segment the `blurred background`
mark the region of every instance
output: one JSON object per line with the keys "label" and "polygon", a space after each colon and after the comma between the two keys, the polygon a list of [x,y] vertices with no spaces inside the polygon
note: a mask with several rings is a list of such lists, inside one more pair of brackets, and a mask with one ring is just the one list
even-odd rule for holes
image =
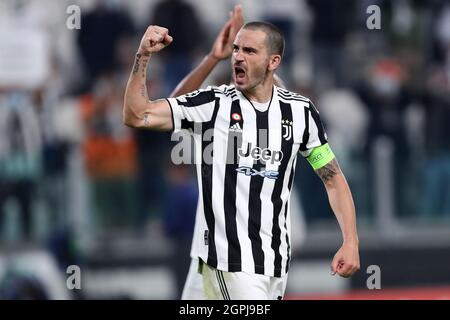
{"label": "blurred background", "polygon": [[[283,0],[279,1],[123,0],[0,0],[0,299],[177,299],[190,263],[189,253],[194,223],[197,189],[193,166],[175,166],[170,162],[171,134],[131,130],[122,124],[122,102],[125,86],[141,36],[150,23],[169,27],[174,41],[166,50],[152,58],[148,80],[150,98],[166,97],[178,83],[205,55],[234,5],[242,3],[245,21],[262,20],[272,22],[284,32],[287,43],[286,54],[279,73],[289,89],[311,98],[319,109],[330,141],[351,187],[356,205],[360,240],[361,270],[351,279],[332,277],[328,269],[332,258],[341,243],[341,235],[321,181],[302,158],[297,165],[293,203],[293,256],[286,295],[287,299],[350,299],[369,298],[407,299],[411,298],[450,299],[450,124],[450,2],[443,0]],[[228,83],[231,79],[228,60],[216,68],[204,85]],[[81,289],[69,290],[66,285],[69,265],[79,265],[81,272]],[[365,12],[370,5],[380,6],[381,29],[369,30],[365,24],[373,12]],[[381,290],[369,290],[366,285],[374,282],[373,266],[378,267]]]}

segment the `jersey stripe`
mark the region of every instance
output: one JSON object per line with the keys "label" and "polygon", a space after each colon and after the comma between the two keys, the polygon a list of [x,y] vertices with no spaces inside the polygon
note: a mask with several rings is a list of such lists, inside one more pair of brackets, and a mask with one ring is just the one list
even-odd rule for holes
{"label": "jersey stripe", "polygon": [[[285,222],[285,228],[288,232],[286,233],[287,253],[287,259],[285,267],[285,273],[287,273],[289,269],[289,267],[291,256],[290,254],[291,250],[289,234],[290,234],[290,219],[288,214],[289,212],[289,203],[287,200],[284,208]],[[290,193],[292,190],[297,159],[295,159],[291,168],[289,176],[288,188]],[[295,213],[293,214],[297,214],[299,213]]]}
{"label": "jersey stripe", "polygon": [[[274,209],[271,197],[273,192],[276,180],[274,179],[264,179],[263,189],[260,196],[263,204],[262,207],[262,228],[261,233],[263,248],[265,256],[265,272],[273,275],[275,266],[274,267],[275,253],[271,246],[272,242],[273,215]],[[281,139],[282,133],[282,116],[278,100],[276,96],[273,104],[269,109],[269,133],[268,150],[274,150],[281,151],[281,147],[282,143]],[[265,165],[265,170],[279,172],[280,162],[273,162],[267,161]]]}
{"label": "jersey stripe", "polygon": [[287,94],[280,91],[279,92],[279,96],[284,99],[290,99],[297,100],[305,102],[307,102],[310,100],[306,98],[299,95]]}
{"label": "jersey stripe", "polygon": [[[227,159],[225,171],[225,189],[228,192],[224,192],[223,204],[225,213],[225,220],[226,234],[228,242],[228,271],[230,272],[241,271],[241,251],[237,233],[236,216],[236,199],[237,173],[238,162],[236,148],[242,144],[242,132],[233,132],[229,131],[228,134]],[[240,124],[241,130],[243,127],[243,122],[241,108],[238,100],[234,100],[232,103],[229,115],[230,122],[229,127],[236,124]],[[237,114],[241,115],[240,120],[235,122],[232,116],[233,114]]]}
{"label": "jersey stripe", "polygon": [[228,259],[229,246],[235,246],[239,244],[230,243],[227,237],[227,219],[224,204],[224,197],[228,197],[233,192],[233,188],[229,189],[225,184],[225,180],[230,178],[226,176],[226,163],[228,143],[228,131],[230,124],[230,119],[231,103],[226,104],[222,103],[219,110],[219,114],[215,122],[213,134],[214,134],[213,151],[213,185],[211,190],[213,197],[213,208],[215,216],[215,239],[217,250],[220,250],[220,254],[218,257],[218,269],[223,270],[229,269],[230,265]]}
{"label": "jersey stripe", "polygon": [[321,123],[318,112],[314,105],[311,103],[310,102],[310,107],[309,109],[311,113],[311,115],[314,121],[316,126],[317,126],[319,139],[322,145],[326,143],[327,141],[322,123]]}
{"label": "jersey stripe", "polygon": [[[276,180],[274,190],[271,197],[273,204],[273,215],[272,238],[272,244],[271,246],[275,253],[274,272],[275,277],[280,277],[282,270],[282,257],[280,253],[281,239],[281,228],[279,222],[283,201],[281,197],[283,189],[284,180],[286,169],[291,158],[292,146],[291,146],[293,139],[289,141],[280,137],[282,141],[281,151],[283,152],[283,158],[279,170],[278,180]],[[280,105],[282,116],[282,120],[287,120],[291,122],[293,121],[291,105],[280,101]]]}
{"label": "jersey stripe", "polygon": [[207,104],[213,102],[215,99],[215,94],[213,90],[207,90],[203,91],[197,91],[191,94],[188,94],[184,96],[186,101],[180,100],[182,99],[176,99],[180,106],[181,105],[187,107],[195,107]]}
{"label": "jersey stripe", "polygon": [[307,142],[308,144],[310,134],[309,133],[309,108],[305,107],[304,110],[304,117],[305,125],[303,134],[302,141],[300,145],[300,151],[306,151],[307,149]]}
{"label": "jersey stripe", "polygon": [[[207,236],[208,250],[208,257],[206,263],[211,266],[217,268],[217,255],[215,241],[215,219],[213,210],[212,187],[212,182],[213,168],[212,164],[202,161],[201,170],[203,204],[204,212],[206,223],[208,228],[206,238]],[[206,130],[213,129],[219,108],[219,99],[216,99],[215,105],[211,121],[206,123],[202,127],[202,138],[204,135]],[[207,141],[202,141],[202,157],[206,147],[213,142],[214,137],[213,136],[211,142]]]}
{"label": "jersey stripe", "polygon": [[[236,204],[239,214],[237,218],[238,237],[240,242],[242,258],[242,266],[243,270],[254,272],[255,266],[253,255],[253,250],[251,236],[249,229],[250,214],[249,209],[249,200],[251,177],[241,174],[237,174],[237,185],[238,189],[236,193]],[[242,140],[245,144],[238,147],[238,153],[241,148],[245,152],[249,142],[256,143],[256,114],[246,99],[241,101],[242,116],[245,121],[243,125]],[[250,157],[239,156],[239,167],[244,168],[251,168],[253,165],[253,159]]]}
{"label": "jersey stripe", "polygon": [[285,100],[289,102],[290,101],[296,101],[307,102],[304,99],[296,97],[291,97],[281,96],[281,94],[279,98],[283,100]]}
{"label": "jersey stripe", "polygon": [[[252,245],[253,258],[255,266],[255,272],[258,273],[264,274],[264,253],[262,249],[262,242],[260,234],[261,224],[261,200],[260,196],[263,184],[263,178],[258,175],[251,177],[249,195],[249,200],[248,204],[249,213],[248,230]],[[257,133],[256,138],[256,146],[262,149],[267,148],[268,115],[267,112],[259,112],[253,107],[256,114]],[[255,161],[252,167],[253,170],[260,172],[263,168],[261,161]]]}

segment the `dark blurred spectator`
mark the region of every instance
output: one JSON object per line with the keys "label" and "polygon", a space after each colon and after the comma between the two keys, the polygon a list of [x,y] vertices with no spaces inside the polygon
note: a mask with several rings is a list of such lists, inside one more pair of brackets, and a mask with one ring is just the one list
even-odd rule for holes
{"label": "dark blurred spectator", "polygon": [[87,71],[87,83],[92,84],[94,80],[101,74],[114,71],[120,68],[119,46],[124,40],[122,39],[133,37],[135,30],[131,19],[120,2],[109,0],[98,0],[96,5],[93,10],[82,16],[82,27],[79,32],[78,37],[78,46]]}
{"label": "dark blurred spectator", "polygon": [[164,96],[168,96],[170,93],[183,78],[187,74],[191,71],[194,60],[199,51],[204,40],[205,34],[202,28],[202,24],[198,17],[197,13],[193,6],[182,0],[163,0],[156,4],[151,14],[150,23],[167,28],[174,40],[161,54],[165,62],[164,75]]}
{"label": "dark blurred spectator", "polygon": [[122,124],[122,110],[123,92],[116,75],[105,75],[96,81],[92,94],[84,96],[81,100],[81,111],[83,120],[85,124],[85,140],[83,144],[83,148],[87,173],[92,183],[92,193],[96,211],[96,216],[104,227],[116,227],[136,221],[136,186],[134,178],[136,173],[136,145],[131,130]]}
{"label": "dark blurred spectator", "polygon": [[171,264],[176,280],[177,294],[176,299],[180,299],[186,277],[188,273],[191,260],[190,256],[190,252],[194,228],[198,196],[198,190],[195,178],[187,165],[170,165],[168,173],[168,188],[166,198],[166,211],[164,218],[165,232],[172,241],[174,248]]}
{"label": "dark blurred spectator", "polygon": [[60,127],[69,126],[63,117],[62,110],[60,103],[60,95],[56,82],[48,82],[51,84],[45,89],[37,90],[34,95],[34,103],[36,107],[41,130],[42,150],[42,177],[40,180],[40,187],[37,192],[44,202],[48,216],[49,226],[52,229],[62,224],[68,220],[67,213],[68,193],[66,176],[68,164],[68,156],[70,145],[69,141],[60,131]]}
{"label": "dark blurred spectator", "polygon": [[383,135],[392,139],[398,148],[403,148],[406,146],[405,129],[405,124],[403,120],[403,113],[408,105],[412,100],[410,95],[403,86],[402,80],[403,74],[400,65],[395,60],[389,59],[382,59],[374,64],[371,68],[368,81],[360,92],[362,100],[365,102],[369,109],[371,121],[369,125],[367,142],[369,147],[377,136]]}
{"label": "dark blurred spectator", "polygon": [[441,64],[445,63],[448,42],[450,41],[450,5],[447,0],[435,0],[430,2],[427,7],[430,16],[428,20],[428,26],[426,24],[423,32],[428,35],[426,38],[428,51],[424,51],[425,56],[431,64]]}
{"label": "dark blurred spectator", "polygon": [[423,201],[422,212],[429,217],[445,214],[450,215],[450,127],[447,120],[450,119],[450,72],[450,41],[449,43],[446,65],[439,65],[433,68],[429,74],[429,78],[427,82],[427,93],[424,98],[424,104],[426,107],[426,119],[425,123],[426,141],[426,157],[423,169],[424,175],[424,197]]}
{"label": "dark blurred spectator", "polygon": [[423,195],[420,212],[429,218],[444,214],[450,214],[450,139],[450,127],[447,122],[450,116],[450,4],[446,0],[435,0],[430,3],[428,7],[430,14],[429,23],[425,33],[430,34],[427,38],[428,50],[423,52],[428,61],[424,72],[427,76],[424,80],[423,106],[425,106],[426,116],[424,132],[426,136],[426,154],[422,168],[423,176]]}
{"label": "dark blurred spectator", "polygon": [[138,187],[137,193],[138,199],[138,215],[137,219],[139,231],[144,232],[144,228],[147,222],[153,222],[157,219],[161,218],[164,204],[163,200],[167,192],[164,173],[165,162],[170,161],[167,154],[170,154],[169,146],[167,142],[170,141],[170,134],[162,132],[151,132],[143,130],[136,130],[134,133],[137,146],[137,166],[136,176]]}
{"label": "dark blurred spectator", "polygon": [[313,45],[314,69],[314,80],[316,84],[316,90],[321,91],[330,87],[348,84],[346,82],[348,70],[346,67],[345,40],[355,17],[355,0],[309,0],[308,3],[313,12],[314,18],[311,40]]}
{"label": "dark blurred spectator", "polygon": [[382,137],[388,138],[393,143],[393,147],[394,189],[396,193],[394,197],[396,200],[396,212],[400,214],[404,213],[407,204],[401,191],[404,186],[408,172],[408,164],[404,159],[408,158],[410,151],[406,137],[405,116],[405,112],[407,108],[411,103],[413,98],[411,94],[404,85],[405,73],[398,62],[393,59],[381,59],[371,67],[366,81],[358,90],[361,99],[368,108],[370,119],[368,126],[365,154],[369,156],[369,181],[373,181],[374,167],[373,159],[374,151],[374,147],[378,139]]}
{"label": "dark blurred spectator", "polygon": [[[161,225],[160,223],[164,208],[164,200],[166,193],[166,180],[165,173],[166,163],[170,161],[170,140],[171,133],[167,132],[153,132],[145,130],[135,130],[133,131],[137,147],[137,161],[136,180],[138,185],[137,196],[138,204],[137,231],[142,235],[146,232],[147,227],[156,228],[159,232]],[[150,99],[155,99],[162,96],[162,89],[163,83],[155,78],[148,81],[149,95]],[[149,230],[152,232],[157,230]]]}
{"label": "dark blurred spectator", "polygon": [[[269,22],[273,24],[280,29],[285,39],[285,48],[283,56],[283,61],[282,68],[287,71],[283,73],[281,69],[277,69],[277,74],[288,74],[292,71],[291,63],[297,53],[296,49],[302,50],[305,44],[303,39],[297,35],[297,31],[301,21],[309,13],[303,0],[278,2],[270,0],[261,0],[259,2],[261,6],[261,20]],[[290,79],[283,75],[283,79],[286,81]],[[296,45],[301,41],[301,45]]]}
{"label": "dark blurred spectator", "polygon": [[5,215],[5,204],[7,200],[12,199],[16,200],[21,215],[22,229],[25,238],[29,240],[32,236],[33,219],[32,218],[34,193],[41,171],[41,152],[42,148],[41,137],[41,133],[35,108],[32,104],[31,95],[24,92],[16,92],[12,91],[0,96],[0,110],[2,115],[0,118],[0,211],[0,219],[4,221]]}

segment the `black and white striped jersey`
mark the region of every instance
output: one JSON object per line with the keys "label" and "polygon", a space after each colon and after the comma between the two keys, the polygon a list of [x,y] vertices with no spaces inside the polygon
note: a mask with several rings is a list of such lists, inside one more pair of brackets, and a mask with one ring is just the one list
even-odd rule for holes
{"label": "black and white striped jersey", "polygon": [[223,271],[236,272],[241,271],[279,277],[287,273],[290,259],[290,227],[289,198],[293,183],[297,154],[308,156],[312,149],[328,142],[316,108],[308,98],[274,86],[270,103],[268,108],[265,112],[258,111],[246,97],[233,86],[224,85],[219,87],[211,87],[178,97],[167,99],[171,107],[174,133],[186,128],[192,133],[195,141],[195,151],[199,192],[196,225],[192,252],[209,265]]}

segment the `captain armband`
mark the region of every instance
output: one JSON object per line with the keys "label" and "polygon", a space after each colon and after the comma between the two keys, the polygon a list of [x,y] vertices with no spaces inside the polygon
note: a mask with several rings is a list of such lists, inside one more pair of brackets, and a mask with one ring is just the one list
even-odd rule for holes
{"label": "captain armband", "polygon": [[324,145],[314,148],[308,157],[306,158],[314,170],[320,169],[321,168],[327,164],[332,160],[336,157],[335,156],[328,143],[324,144]]}

